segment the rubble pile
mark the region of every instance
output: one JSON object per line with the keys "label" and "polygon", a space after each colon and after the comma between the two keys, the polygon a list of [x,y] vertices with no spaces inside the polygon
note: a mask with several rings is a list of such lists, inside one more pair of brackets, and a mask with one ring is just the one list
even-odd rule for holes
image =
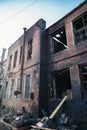
{"label": "rubble pile", "polygon": [[32,126],[33,129],[31,130],[36,129],[44,129],[42,128],[46,129],[44,128],[59,130],[77,130],[77,126],[72,123],[69,119],[67,115],[64,113],[59,116],[61,117],[57,116],[59,110],[64,103],[68,97],[69,96],[65,96],[62,100],[54,110],[49,117],[45,117],[39,122],[34,126]]}
{"label": "rubble pile", "polygon": [[50,119],[48,117],[44,117],[40,122],[36,123],[36,125],[32,126],[32,129],[30,130],[41,129],[48,129],[52,130],[50,129],[55,130],[78,130],[78,128],[76,124],[74,123],[76,122],[73,122],[67,117],[65,113],[61,114],[60,116]]}
{"label": "rubble pile", "polygon": [[5,115],[3,119],[4,122],[8,123],[17,128],[26,127],[27,126],[33,125],[38,122],[37,121],[37,120],[32,117],[34,116],[30,113],[29,113],[25,112],[27,113],[19,112],[19,113],[15,111],[11,111],[10,113]]}
{"label": "rubble pile", "polygon": [[[6,113],[4,117],[3,116],[3,121],[9,124],[13,127],[18,128],[20,128],[18,129],[27,127],[26,130],[29,130],[27,129],[31,130],[30,129],[32,130],[37,129],[35,130],[39,129],[37,130],[41,129],[39,130],[43,129],[45,130],[45,129],[64,130],[79,130],[76,124],[71,120],[70,119],[67,115],[66,113],[62,113],[61,115],[58,115],[58,112],[61,106],[63,105],[67,98],[67,96],[65,96],[55,109],[48,118],[47,116],[46,116],[41,119],[35,119],[31,113],[25,111],[25,107],[22,108],[22,112],[19,112],[15,110],[14,109],[9,111],[7,115]],[[10,126],[9,129],[5,129],[8,130],[10,130]],[[26,129],[22,129],[23,130],[24,130]],[[3,130],[5,130],[4,128]]]}
{"label": "rubble pile", "polygon": [[[41,118],[43,119],[35,119],[32,114],[25,111],[19,112],[15,111],[17,110],[13,110],[7,111],[8,110],[3,110],[1,115],[3,115],[3,122],[0,122],[0,129],[5,130],[12,130],[12,128],[13,127],[18,128],[20,129],[21,128],[27,128],[27,130],[30,129],[28,130],[32,129],[30,130],[39,129],[48,129],[52,130],[50,129],[59,130],[78,130],[76,125],[71,122],[67,115],[64,113],[63,113],[60,115],[56,116],[52,118],[47,117],[48,116]],[[4,124],[7,123],[8,125],[6,125]],[[52,117],[52,115],[50,116]],[[9,123],[10,125],[9,127],[9,125]],[[10,126],[12,126],[11,128]]]}
{"label": "rubble pile", "polygon": [[19,111],[15,109],[8,109],[5,107],[6,108],[1,109],[3,108],[0,108],[0,130],[13,130],[13,126],[15,129],[18,128],[16,129],[20,128],[18,129],[24,128],[23,130],[25,130],[26,127],[27,130],[29,129],[30,130],[31,126],[32,125],[36,124],[38,121],[38,119],[35,119],[32,114],[24,110],[26,109],[22,108],[22,111]]}

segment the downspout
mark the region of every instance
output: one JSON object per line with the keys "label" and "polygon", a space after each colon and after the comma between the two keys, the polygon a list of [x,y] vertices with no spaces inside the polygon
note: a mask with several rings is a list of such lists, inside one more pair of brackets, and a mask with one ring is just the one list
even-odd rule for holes
{"label": "downspout", "polygon": [[22,85],[23,77],[23,73],[24,61],[25,48],[26,35],[26,30],[28,29],[24,28],[23,27],[24,33],[23,38],[22,51],[21,58],[21,62],[20,75],[20,91],[22,95]]}

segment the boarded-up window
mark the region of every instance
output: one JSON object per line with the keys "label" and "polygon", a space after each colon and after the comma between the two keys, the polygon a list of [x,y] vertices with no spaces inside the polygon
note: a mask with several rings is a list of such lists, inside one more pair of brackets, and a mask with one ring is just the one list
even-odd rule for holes
{"label": "boarded-up window", "polygon": [[11,99],[13,95],[14,85],[14,78],[13,80],[12,78],[11,83],[10,95],[9,99]]}
{"label": "boarded-up window", "polygon": [[86,12],[83,14],[73,22],[73,28],[74,36],[75,44],[77,44],[83,41],[87,40],[87,12]]}
{"label": "boarded-up window", "polygon": [[16,67],[17,59],[17,54],[18,52],[16,50],[14,57],[13,67]]}
{"label": "boarded-up window", "polygon": [[8,70],[12,69],[11,68],[12,59],[12,55],[11,54],[9,61]]}
{"label": "boarded-up window", "polygon": [[28,43],[28,47],[27,54],[27,60],[30,59],[31,59],[32,55],[32,41],[31,39]]}
{"label": "boarded-up window", "polygon": [[30,95],[30,75],[26,75],[26,79],[25,88],[24,99],[29,99]]}
{"label": "boarded-up window", "polygon": [[16,99],[20,99],[20,79],[19,77],[17,80],[17,91],[19,92],[16,96]]}

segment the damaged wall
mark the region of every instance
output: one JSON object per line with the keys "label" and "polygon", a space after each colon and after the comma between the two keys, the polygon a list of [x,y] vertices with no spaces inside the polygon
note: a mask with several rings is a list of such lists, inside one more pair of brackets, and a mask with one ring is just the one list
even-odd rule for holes
{"label": "damaged wall", "polygon": [[[81,121],[84,116],[84,121],[87,121],[87,75],[87,29],[87,2],[85,1],[84,3],[79,6],[69,13],[64,17],[53,25],[51,26],[47,29],[48,39],[48,64],[48,75],[49,99],[48,105],[49,111],[50,114],[56,106],[64,96],[68,94],[70,97],[70,99],[65,102],[65,104],[60,111],[60,112],[64,112],[71,116],[71,117],[79,119]],[[74,22],[78,19],[81,19],[82,17],[84,18],[83,21],[79,20],[82,22],[82,26],[81,27],[78,23],[76,26],[78,26],[76,31],[74,32],[75,25],[73,24],[77,24]],[[65,28],[65,32],[64,33],[63,29],[61,33],[57,33],[63,28]],[[54,37],[54,35],[56,39],[56,43],[52,40]],[[78,33],[79,32],[78,38],[79,40],[75,40],[77,39],[77,35],[74,33]],[[60,46],[63,46],[61,45],[65,46],[65,49],[59,47]],[[53,51],[55,48],[55,44],[57,44],[56,46],[56,50],[54,51]],[[86,32],[84,30],[83,32],[83,28],[85,28]],[[57,48],[58,46],[59,48],[59,51]],[[83,26],[83,22],[84,20],[84,24]],[[82,37],[81,40],[80,39],[80,37]],[[64,40],[63,38],[65,38],[65,42]],[[80,68],[83,67],[82,69]],[[84,115],[83,113],[84,110]],[[82,33],[81,32],[82,29]]]}

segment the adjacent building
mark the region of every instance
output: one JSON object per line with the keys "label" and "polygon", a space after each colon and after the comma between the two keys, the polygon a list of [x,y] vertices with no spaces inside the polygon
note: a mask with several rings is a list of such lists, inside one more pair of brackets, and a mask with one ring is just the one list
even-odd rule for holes
{"label": "adjacent building", "polygon": [[[22,107],[25,107],[26,110],[33,113],[36,117],[38,114],[38,112],[41,107],[39,102],[45,103],[43,93],[41,96],[40,91],[44,90],[43,91],[45,94],[44,85],[46,88],[46,71],[45,71],[47,59],[46,61],[46,51],[44,51],[44,57],[43,56],[43,50],[45,50],[46,46],[45,37],[45,32],[46,22],[42,19],[41,19],[35,23],[32,27],[27,30],[28,29],[24,28],[24,33],[15,43],[11,45],[8,51],[7,61],[6,76],[6,89],[5,93],[6,93],[5,97],[3,98],[3,102],[8,105],[11,106],[13,106],[18,109],[22,109]],[[44,82],[42,83],[41,81],[43,80]],[[40,88],[40,86],[43,87],[43,88]],[[41,98],[39,97],[42,96]]]}
{"label": "adjacent building", "polygon": [[6,86],[5,95],[3,98],[3,103],[13,106],[16,108],[20,109],[23,107],[25,107],[27,111],[32,112],[36,116],[41,116],[44,110],[50,114],[58,104],[65,95],[68,95],[69,97],[65,103],[59,113],[63,112],[67,113],[71,117],[78,120],[82,120],[83,115],[84,117],[84,121],[87,121],[87,1],[85,1],[61,19],[46,29],[46,22],[42,19],[36,22],[32,27],[28,29],[24,28],[24,33],[15,43],[11,45],[8,51],[7,61],[6,80]]}

